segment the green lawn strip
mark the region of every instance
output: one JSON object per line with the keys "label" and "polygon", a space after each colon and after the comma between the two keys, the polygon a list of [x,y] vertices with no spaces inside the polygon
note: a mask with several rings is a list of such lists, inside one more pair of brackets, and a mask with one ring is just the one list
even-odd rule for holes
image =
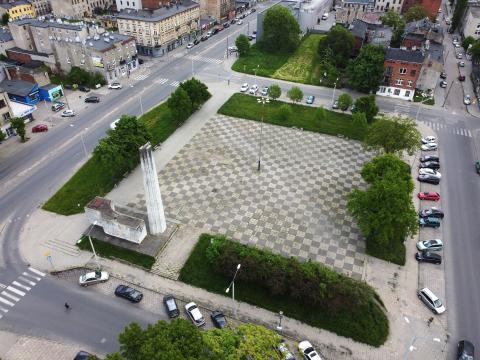
{"label": "green lawn strip", "polygon": [[386,245],[382,247],[380,247],[377,245],[372,246],[371,243],[369,246],[369,241],[366,241],[366,253],[371,256],[390,262],[400,265],[405,265],[406,257],[406,247],[402,242],[398,242],[390,245]]}
{"label": "green lawn strip", "polygon": [[235,93],[222,106],[218,111],[218,113],[229,116],[252,120],[261,121],[263,111],[264,113],[264,122],[281,126],[302,128],[309,131],[333,135],[342,135],[348,138],[356,140],[363,140],[365,135],[365,131],[354,126],[351,115],[332,111],[325,109],[327,115],[325,120],[316,120],[316,114],[317,108],[309,106],[296,104],[290,104],[292,110],[288,119],[285,121],[277,119],[276,113],[281,105],[286,103],[279,101],[273,101],[263,106],[258,104],[256,97],[239,93]]}
{"label": "green lawn strip", "polygon": [[[119,259],[127,262],[144,268],[150,270],[155,262],[155,258],[151,256],[132,250],[117,246],[98,239],[92,238],[92,242],[96,252],[100,256],[105,258],[114,259]],[[92,251],[89,241],[87,236],[83,236],[80,242],[77,243],[77,246],[82,250]]]}
{"label": "green lawn strip", "polygon": [[261,51],[258,45],[254,44],[251,48],[249,54],[238,59],[232,66],[232,70],[239,72],[250,74],[255,74],[256,69],[256,75],[266,77],[272,77],[272,75],[288,61],[289,55],[287,54],[272,54]]}
{"label": "green lawn strip", "polygon": [[[235,281],[235,296],[237,300],[245,302],[276,312],[282,310],[286,316],[296,319],[310,325],[328,330],[349,338],[378,347],[384,343],[388,337],[389,327],[388,320],[382,308],[383,304],[379,298],[372,299],[367,306],[360,306],[350,311],[332,314],[319,307],[306,306],[293,299],[285,297],[275,297],[268,293],[265,288],[253,284]],[[203,234],[196,245],[187,261],[181,270],[179,280],[197,287],[225,296],[225,290],[232,279],[216,273],[206,257],[206,250],[210,243],[211,235]]]}

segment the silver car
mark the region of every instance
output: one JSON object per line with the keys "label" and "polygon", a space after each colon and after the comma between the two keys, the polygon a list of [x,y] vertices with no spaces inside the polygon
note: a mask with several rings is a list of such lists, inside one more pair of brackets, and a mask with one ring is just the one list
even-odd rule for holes
{"label": "silver car", "polygon": [[109,277],[109,276],[108,272],[102,271],[96,271],[92,272],[89,272],[80,276],[79,279],[79,285],[82,286],[86,286],[90,285],[104,282],[108,281]]}
{"label": "silver car", "polygon": [[427,240],[419,241],[416,245],[417,249],[420,251],[428,250],[429,251],[441,251],[443,248],[443,244],[442,240],[438,239],[430,239],[432,240]]}
{"label": "silver car", "polygon": [[441,314],[443,313],[447,310],[441,301],[431,290],[427,288],[422,288],[424,289],[418,290],[417,295],[420,300],[425,303],[425,304],[432,312],[436,314]]}

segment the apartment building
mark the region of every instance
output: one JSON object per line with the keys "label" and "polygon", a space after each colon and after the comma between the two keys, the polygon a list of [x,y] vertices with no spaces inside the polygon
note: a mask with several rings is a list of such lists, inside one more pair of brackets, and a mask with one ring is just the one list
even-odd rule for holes
{"label": "apartment building", "polygon": [[375,11],[386,12],[390,10],[395,11],[393,12],[401,13],[403,6],[403,1],[405,0],[376,0],[375,3]]}
{"label": "apartment building", "polygon": [[340,23],[346,24],[350,24],[356,19],[361,19],[364,14],[375,10],[375,0],[342,0],[340,7],[336,12],[336,21]]}
{"label": "apartment building", "polygon": [[232,18],[235,16],[236,4],[236,0],[199,0],[200,8],[200,15],[202,19],[210,18],[214,18],[220,20],[224,20]]}
{"label": "apartment building", "polygon": [[465,12],[462,20],[459,24],[459,30],[464,38],[470,36],[474,37],[476,39],[480,38],[480,7],[474,6],[469,6]]}
{"label": "apartment building", "polygon": [[34,8],[36,15],[39,16],[50,14],[52,11],[50,3],[50,0],[30,0],[30,2]]}
{"label": "apartment building", "polygon": [[140,54],[152,56],[156,57],[161,56],[187,41],[188,42],[196,36],[199,29],[200,19],[200,6],[194,2],[189,0],[185,0],[171,6],[166,6],[156,10],[139,10],[127,9],[120,12],[117,17],[117,21],[119,33],[134,37],[136,40],[138,50]]}
{"label": "apartment building", "polygon": [[19,0],[14,2],[8,3],[4,3],[0,4],[0,16],[2,16],[7,12],[10,20],[13,20],[25,18],[35,18],[36,16],[35,10],[31,3],[23,0]]}
{"label": "apartment building", "polygon": [[60,18],[64,17],[76,19],[82,19],[86,17],[91,17],[95,13],[95,9],[105,10],[111,8],[114,3],[114,0],[50,0],[51,2],[52,11],[55,16]]}
{"label": "apartment building", "polygon": [[10,120],[13,117],[12,112],[10,105],[10,101],[7,93],[5,90],[0,88],[0,131],[4,133],[8,137],[13,136],[15,133],[14,129],[11,127]]}

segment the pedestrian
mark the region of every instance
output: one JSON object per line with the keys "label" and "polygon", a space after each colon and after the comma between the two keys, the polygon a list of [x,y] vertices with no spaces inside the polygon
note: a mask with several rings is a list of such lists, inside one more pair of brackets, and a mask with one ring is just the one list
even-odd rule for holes
{"label": "pedestrian", "polygon": [[70,310],[70,306],[66,301],[64,305],[66,309],[66,310]]}

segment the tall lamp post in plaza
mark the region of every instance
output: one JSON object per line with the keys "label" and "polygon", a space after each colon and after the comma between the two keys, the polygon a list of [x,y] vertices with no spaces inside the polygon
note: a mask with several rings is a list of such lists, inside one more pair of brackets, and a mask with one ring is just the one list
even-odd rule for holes
{"label": "tall lamp post in plaza", "polygon": [[279,311],[278,316],[279,314],[279,323],[276,329],[277,329],[277,331],[281,332],[282,330],[281,322],[282,322],[283,315],[283,311]]}
{"label": "tall lamp post in plaza", "polygon": [[331,104],[333,108],[333,106],[335,97],[335,94],[337,83],[339,79],[338,77],[337,77],[334,84],[334,89],[333,91]]}
{"label": "tall lamp post in plaza", "polygon": [[230,290],[231,287],[232,289],[232,299],[234,307],[234,316],[237,317],[237,308],[235,302],[235,293],[234,282],[236,278],[237,274],[241,267],[241,264],[238,264],[236,269],[235,273],[231,282],[227,288],[225,292],[228,294]]}
{"label": "tall lamp post in plaza", "polygon": [[263,97],[258,98],[257,101],[260,104],[262,104],[262,111],[260,129],[259,145],[258,164],[257,171],[261,171],[261,166],[262,146],[263,129],[264,113],[264,108],[266,103],[269,103],[269,99],[265,97],[261,96]]}

